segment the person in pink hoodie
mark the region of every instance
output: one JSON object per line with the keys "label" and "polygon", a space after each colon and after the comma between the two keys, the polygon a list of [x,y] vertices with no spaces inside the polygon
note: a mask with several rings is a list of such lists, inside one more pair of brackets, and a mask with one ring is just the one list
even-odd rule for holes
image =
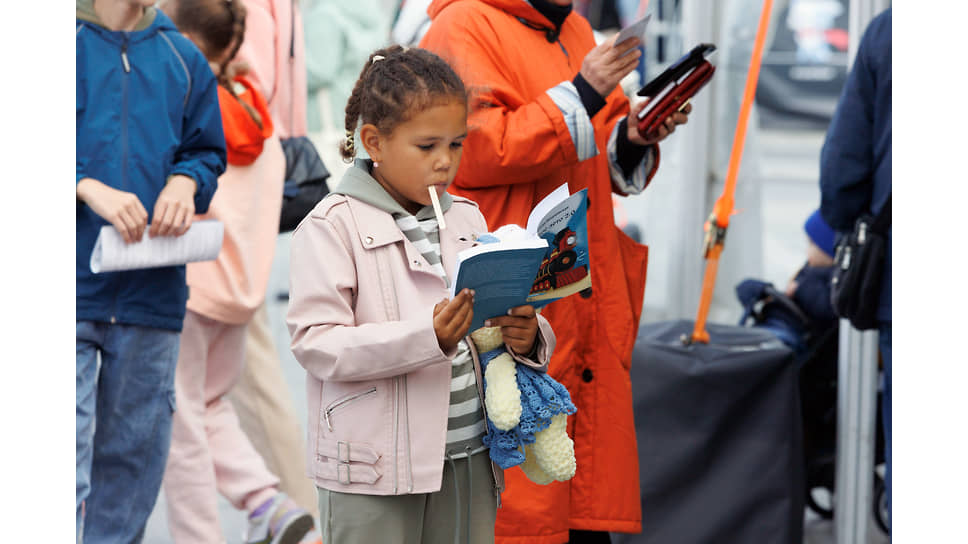
{"label": "person in pink hoodie", "polygon": [[205,217],[222,220],[225,230],[222,249],[215,261],[190,263],[186,275],[190,291],[175,375],[176,410],[164,484],[170,533],[175,544],[225,543],[218,517],[217,493],[250,514],[246,542],[297,542],[313,529],[313,517],[279,489],[279,480],[268,468],[242,430],[233,406],[224,397],[243,372],[246,326],[264,299],[272,262],[280,212],[285,161],[271,115],[260,92],[242,76],[230,78],[226,67],[242,44],[246,20],[245,8],[239,3],[220,0],[168,0],[162,7],[180,29],[206,56],[219,81],[219,99],[229,164]]}
{"label": "person in pink hoodie", "polygon": [[[246,332],[245,367],[239,380],[228,396],[240,417],[242,428],[271,471],[280,478],[280,487],[298,504],[312,513],[317,512],[315,490],[305,471],[303,429],[299,421],[291,392],[282,372],[282,362],[272,335],[266,302],[256,309]],[[307,135],[307,86],[302,17],[297,0],[240,0],[247,10],[245,37],[236,59],[249,67],[247,77],[266,99],[276,135],[281,139]]]}

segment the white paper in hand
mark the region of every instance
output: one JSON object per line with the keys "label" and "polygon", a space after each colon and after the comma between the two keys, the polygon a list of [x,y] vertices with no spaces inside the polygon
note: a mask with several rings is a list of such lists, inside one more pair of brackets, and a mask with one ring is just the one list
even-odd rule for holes
{"label": "white paper in hand", "polygon": [[212,260],[216,258],[221,248],[224,232],[223,222],[216,220],[194,221],[185,235],[177,237],[167,236],[149,237],[146,229],[140,242],[126,244],[116,229],[110,225],[102,226],[91,255],[90,268],[93,273],[178,265],[190,262]]}
{"label": "white paper in hand", "polygon": [[[647,26],[653,14],[648,14],[621,30],[617,38],[613,43],[613,47],[618,45],[630,38],[638,38],[642,45],[645,43],[645,35]],[[628,54],[636,49],[632,48],[624,54]]]}

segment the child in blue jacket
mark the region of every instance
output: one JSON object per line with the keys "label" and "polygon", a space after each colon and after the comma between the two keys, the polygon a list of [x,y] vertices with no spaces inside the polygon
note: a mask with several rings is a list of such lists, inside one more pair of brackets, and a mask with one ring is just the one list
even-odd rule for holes
{"label": "child in blue jacket", "polygon": [[173,378],[187,296],[184,265],[97,274],[90,272],[90,256],[100,228],[110,223],[128,243],[139,241],[148,229],[147,236],[179,236],[188,230],[194,214],[205,212],[216,188],[216,178],[224,171],[226,156],[214,74],[199,50],[148,0],[76,0],[76,517],[78,542],[129,542],[139,540],[160,488],[169,446],[174,398]]}

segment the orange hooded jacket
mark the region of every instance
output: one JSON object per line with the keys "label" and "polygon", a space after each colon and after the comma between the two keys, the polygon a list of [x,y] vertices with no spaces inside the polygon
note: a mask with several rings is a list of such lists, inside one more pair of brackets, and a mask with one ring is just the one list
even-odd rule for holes
{"label": "orange hooded jacket", "polygon": [[460,168],[450,191],[478,202],[491,230],[508,223],[525,224],[532,206],[566,180],[572,192],[588,187],[590,256],[593,286],[591,298],[572,296],[549,305],[542,313],[551,323],[559,341],[548,371],[569,389],[579,411],[568,420],[568,433],[574,438],[578,472],[571,481],[541,486],[531,483],[517,467],[506,472],[507,485],[495,528],[498,543],[547,544],[567,542],[569,529],[638,533],[641,527],[638,460],[632,406],[629,366],[643,302],[648,248],[634,242],[615,226],[606,146],[615,124],[628,114],[630,104],[618,86],[607,98],[607,105],[592,118],[599,155],[580,162],[562,113],[545,91],[575,77],[587,52],[595,46],[592,30],[586,19],[572,12],[563,23],[558,39],[535,27],[554,28],[548,20],[524,0],[434,0],[427,11],[433,21],[420,45],[445,58],[476,93]]}

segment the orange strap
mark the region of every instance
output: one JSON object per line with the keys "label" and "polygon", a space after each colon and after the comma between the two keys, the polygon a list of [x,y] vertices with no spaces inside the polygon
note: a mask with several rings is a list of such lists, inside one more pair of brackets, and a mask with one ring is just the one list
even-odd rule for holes
{"label": "orange strap", "polygon": [[706,224],[705,255],[706,262],[701,299],[692,337],[693,342],[708,343],[709,339],[705,326],[714,290],[719,258],[723,249],[725,232],[729,225],[729,219],[734,207],[735,186],[744,146],[749,115],[754,101],[763,50],[767,34],[772,6],[772,0],[764,0],[745,85],[743,100],[738,117],[724,189],[714,206],[713,211]]}

